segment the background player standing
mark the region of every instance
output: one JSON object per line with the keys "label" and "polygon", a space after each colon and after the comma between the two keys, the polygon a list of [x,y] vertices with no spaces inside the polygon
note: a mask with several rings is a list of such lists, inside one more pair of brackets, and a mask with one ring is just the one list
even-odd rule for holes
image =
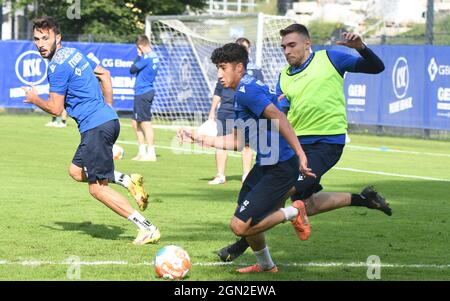
{"label": "background player standing", "polygon": [[[232,131],[232,126],[234,118],[234,99],[235,91],[230,88],[224,88],[220,82],[218,79],[215,89],[208,120],[216,120],[218,136],[224,136],[230,134]],[[216,149],[216,163],[217,173],[214,179],[207,183],[211,185],[224,184],[226,181],[225,170],[228,154],[227,150]],[[253,157],[253,153],[246,140],[246,144],[242,151],[242,166],[243,170],[242,181],[243,183],[251,168]],[[254,65],[250,60],[247,67],[247,73],[264,83],[264,78],[261,70],[255,63]],[[236,40],[235,43],[244,46],[248,53],[251,54],[251,43],[247,38],[241,37]]]}
{"label": "background player standing", "polygon": [[138,35],[136,38],[136,46],[138,55],[130,69],[130,74],[136,74],[135,91],[132,125],[135,132],[139,146],[138,155],[131,160],[142,161],[156,161],[156,156],[154,142],[154,132],[151,121],[152,117],[151,108],[155,94],[154,83],[158,70],[159,64],[159,60],[156,55],[152,50],[148,37],[144,35]]}

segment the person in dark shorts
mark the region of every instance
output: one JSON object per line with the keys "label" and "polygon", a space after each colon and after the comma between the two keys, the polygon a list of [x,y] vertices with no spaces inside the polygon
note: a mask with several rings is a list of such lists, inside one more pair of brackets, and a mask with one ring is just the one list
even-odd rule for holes
{"label": "person in dark shorts", "polygon": [[[230,134],[233,128],[234,112],[234,99],[235,91],[230,88],[224,88],[218,79],[216,85],[208,119],[216,121],[218,136],[224,136]],[[228,150],[222,150],[216,149],[216,167],[217,171],[216,176],[207,183],[211,185],[224,184],[226,181],[225,171],[228,154]],[[243,167],[242,181],[243,183],[251,168],[253,157],[253,152],[247,142],[242,151],[242,169]],[[247,73],[264,83],[264,78],[260,68],[249,61],[247,68]],[[251,51],[251,43],[247,38],[241,37],[236,40],[235,43],[244,46],[250,55]]]}
{"label": "person in dark shorts", "polygon": [[221,149],[230,149],[235,150],[242,149],[245,144],[245,136],[249,137],[249,145],[257,152],[255,164],[244,182],[240,191],[236,209],[230,225],[233,232],[247,241],[251,247],[257,259],[257,264],[236,270],[240,273],[265,272],[278,272],[277,266],[273,262],[266,244],[264,232],[269,229],[288,220],[292,221],[295,228],[306,222],[303,202],[294,202],[292,206],[278,210],[278,203],[292,187],[300,174],[307,177],[315,177],[314,173],[308,167],[307,159],[295,134],[285,115],[277,107],[277,96],[265,85],[245,72],[248,61],[248,52],[244,47],[235,43],[230,43],[214,50],[211,57],[212,61],[218,68],[218,77],[224,87],[235,89],[235,126],[231,134],[220,137],[204,136],[196,134],[184,129],[180,129],[177,134],[181,142],[197,143]]}
{"label": "person in dark shorts", "polygon": [[69,174],[75,181],[88,183],[90,194],[119,215],[134,223],[139,231],[133,244],[140,245],[159,242],[160,236],[159,229],[133,208],[125,197],[108,186],[109,182],[121,185],[130,191],[142,211],[147,207],[148,194],[144,189],[142,176],[138,174],[128,175],[115,171],[112,148],[119,135],[120,127],[117,114],[110,105],[106,103],[100,86],[99,79],[107,97],[112,96],[112,88],[111,79],[108,71],[87,58],[81,52],[74,48],[63,47],[61,43],[62,36],[57,22],[52,17],[42,17],[34,21],[33,30],[34,42],[42,57],[49,60],[48,68],[49,96],[47,102],[39,97],[35,88],[24,88],[26,96],[25,102],[33,104],[50,114],[60,115],[65,107],[69,116],[73,118],[77,124],[81,136],[81,140],[69,168]]}
{"label": "person in dark shorts", "polygon": [[154,83],[159,67],[159,59],[152,50],[150,42],[147,36],[143,35],[138,35],[136,39],[136,44],[138,55],[130,69],[130,74],[136,74],[135,89],[135,94],[133,112],[132,125],[137,138],[139,147],[137,155],[131,160],[144,161],[156,161],[156,155],[154,143],[154,131],[152,125],[152,114],[151,110],[153,101],[155,94]]}

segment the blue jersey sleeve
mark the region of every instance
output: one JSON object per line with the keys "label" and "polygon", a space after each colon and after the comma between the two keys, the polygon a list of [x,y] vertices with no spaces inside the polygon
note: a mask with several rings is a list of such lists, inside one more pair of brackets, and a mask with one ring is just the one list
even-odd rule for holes
{"label": "blue jersey sleeve", "polygon": [[339,51],[327,50],[327,54],[330,60],[338,72],[342,75],[346,72],[355,72],[355,68],[357,63],[360,58],[360,57],[350,54]]}
{"label": "blue jersey sleeve", "polygon": [[330,60],[340,74],[342,75],[346,72],[356,72],[363,73],[376,74],[382,72],[385,68],[384,64],[378,56],[366,46],[363,50],[359,50],[358,53],[362,56],[357,56],[339,51],[335,51],[331,50],[327,51],[328,56]]}
{"label": "blue jersey sleeve", "polygon": [[149,61],[150,60],[146,59],[142,56],[137,56],[134,61],[134,62],[130,68],[130,73],[133,74],[137,73],[148,65]]}
{"label": "blue jersey sleeve", "polygon": [[241,105],[246,107],[259,118],[261,117],[265,109],[268,105],[272,104],[272,100],[273,94],[271,94],[268,88],[264,90],[264,86],[260,85],[255,82],[248,85],[243,85],[237,90],[236,95],[236,101]]}
{"label": "blue jersey sleeve", "polygon": [[69,80],[73,70],[69,66],[65,64],[59,65],[60,64],[51,63],[49,66],[48,80],[50,88],[49,87],[49,92],[56,93],[60,95],[66,95],[67,89],[68,91]]}
{"label": "blue jersey sleeve", "polygon": [[149,61],[148,59],[143,59],[142,57],[134,63],[135,67],[139,70],[142,70],[144,68],[148,65]]}

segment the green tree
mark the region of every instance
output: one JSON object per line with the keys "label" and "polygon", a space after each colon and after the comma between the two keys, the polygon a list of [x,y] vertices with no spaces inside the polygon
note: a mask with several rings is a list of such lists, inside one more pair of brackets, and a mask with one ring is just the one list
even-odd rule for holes
{"label": "green tree", "polygon": [[206,4],[206,0],[98,0],[94,1],[80,0],[16,0],[16,7],[23,7],[26,5],[35,5],[35,10],[29,13],[29,18],[32,19],[36,17],[45,15],[55,17],[59,23],[65,40],[96,41],[125,42],[133,42],[136,34],[143,32],[145,23],[145,15],[150,15],[181,14],[185,12],[188,5],[190,10],[197,11],[202,9]]}

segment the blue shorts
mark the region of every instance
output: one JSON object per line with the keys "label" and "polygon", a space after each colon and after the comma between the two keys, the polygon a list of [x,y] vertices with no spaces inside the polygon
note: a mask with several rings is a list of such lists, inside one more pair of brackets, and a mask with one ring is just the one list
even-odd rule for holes
{"label": "blue shorts", "polygon": [[115,119],[102,124],[81,134],[81,141],[77,149],[72,162],[75,165],[83,169],[89,183],[94,183],[98,180],[102,180],[107,179],[111,181],[114,180],[114,164],[112,148],[119,135],[120,129],[119,121]]}
{"label": "blue shorts", "polygon": [[299,162],[297,156],[293,156],[288,160],[278,163],[274,165],[262,166],[255,165],[247,176],[239,193],[238,204],[234,216],[246,223],[252,217],[251,225],[256,225],[267,216],[279,207],[279,202],[283,200],[287,193],[294,185],[299,175]]}
{"label": "blue shorts", "polygon": [[133,115],[133,119],[139,122],[144,122],[153,120],[152,119],[152,114],[151,109],[155,93],[154,90],[152,90],[144,94],[139,95],[135,95],[134,100]]}
{"label": "blue shorts", "polygon": [[307,157],[308,165],[316,175],[316,178],[301,178],[295,183],[296,193],[290,197],[293,200],[305,200],[315,193],[320,192],[323,188],[320,184],[321,177],[338,162],[342,154],[344,146],[343,144],[332,144],[319,142],[312,144],[302,144],[302,147]]}

